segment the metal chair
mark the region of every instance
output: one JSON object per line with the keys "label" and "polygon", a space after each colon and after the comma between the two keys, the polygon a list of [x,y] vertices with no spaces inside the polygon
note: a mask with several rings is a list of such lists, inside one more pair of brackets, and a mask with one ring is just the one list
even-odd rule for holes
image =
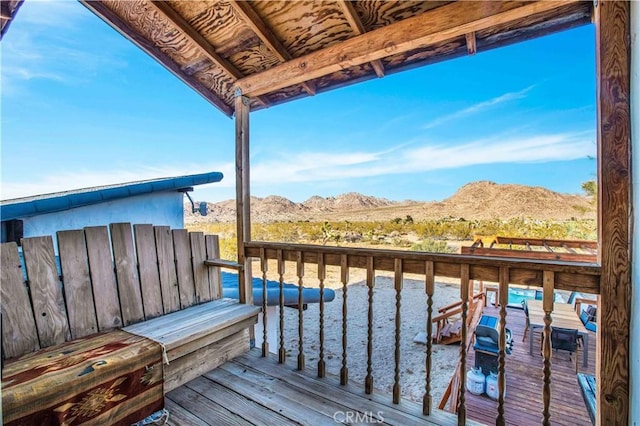
{"label": "metal chair", "polygon": [[552,349],[555,349],[556,351],[561,350],[568,351],[570,355],[570,360],[575,351],[576,354],[575,358],[576,364],[576,373],[578,370],[577,356],[578,344],[578,329],[569,329],[554,327],[551,334],[551,339]]}

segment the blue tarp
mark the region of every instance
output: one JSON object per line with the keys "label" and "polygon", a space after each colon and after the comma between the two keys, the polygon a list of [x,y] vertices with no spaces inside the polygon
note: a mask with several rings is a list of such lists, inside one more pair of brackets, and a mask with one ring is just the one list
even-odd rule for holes
{"label": "blue tarp", "polygon": [[[233,273],[222,272],[223,292],[224,297],[233,298],[238,299],[238,275]],[[298,306],[299,289],[297,285],[286,283],[283,285],[284,303],[287,306]],[[267,305],[279,305],[280,290],[278,281],[267,280]],[[262,306],[263,301],[263,283],[261,278],[253,278],[252,282],[254,305]],[[315,288],[303,287],[303,304],[315,303],[319,303],[320,299],[320,292],[319,288]],[[330,289],[324,289],[324,301],[329,302],[333,301],[335,297],[335,292]]]}

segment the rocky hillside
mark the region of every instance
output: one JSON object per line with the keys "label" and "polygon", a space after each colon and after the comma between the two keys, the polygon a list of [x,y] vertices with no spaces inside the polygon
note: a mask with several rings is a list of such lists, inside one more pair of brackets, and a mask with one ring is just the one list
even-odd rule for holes
{"label": "rocky hillside", "polygon": [[[572,218],[595,218],[595,209],[592,200],[584,196],[558,193],[541,187],[533,187],[511,184],[502,185],[487,181],[480,181],[464,185],[452,196],[440,202],[423,202],[409,201],[397,202],[356,193],[349,193],[327,198],[314,196],[299,204],[281,196],[269,196],[264,198],[252,197],[252,221],[257,222],[295,221],[304,220],[319,221],[326,220],[375,221],[388,220],[409,215],[415,220],[448,218],[481,219],[507,219],[515,217],[526,217],[544,220],[564,220]],[[231,200],[215,203],[209,203],[209,214],[206,218],[191,214],[190,209],[185,208],[185,219],[186,223],[207,221],[230,222],[235,221],[235,202]]]}

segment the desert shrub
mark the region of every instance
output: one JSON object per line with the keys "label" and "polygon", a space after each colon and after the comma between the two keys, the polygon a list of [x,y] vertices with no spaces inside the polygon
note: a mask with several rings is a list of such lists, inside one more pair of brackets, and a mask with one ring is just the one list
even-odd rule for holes
{"label": "desert shrub", "polygon": [[446,241],[440,241],[432,239],[426,239],[414,244],[411,247],[411,251],[433,252],[440,253],[453,253],[457,250],[447,245]]}

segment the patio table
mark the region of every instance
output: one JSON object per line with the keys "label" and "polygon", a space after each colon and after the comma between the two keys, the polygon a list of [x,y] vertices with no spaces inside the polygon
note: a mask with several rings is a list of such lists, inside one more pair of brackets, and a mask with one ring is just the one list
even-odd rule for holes
{"label": "patio table", "polygon": [[[555,326],[561,328],[577,330],[579,335],[583,336],[584,341],[583,356],[583,366],[587,368],[588,364],[589,333],[585,328],[578,315],[570,304],[562,303],[554,303],[553,310],[551,314],[552,320],[552,328]],[[530,354],[533,354],[533,335],[534,329],[544,329],[544,317],[543,302],[539,300],[527,300],[527,304],[529,315],[529,320],[530,332],[529,336]]]}

